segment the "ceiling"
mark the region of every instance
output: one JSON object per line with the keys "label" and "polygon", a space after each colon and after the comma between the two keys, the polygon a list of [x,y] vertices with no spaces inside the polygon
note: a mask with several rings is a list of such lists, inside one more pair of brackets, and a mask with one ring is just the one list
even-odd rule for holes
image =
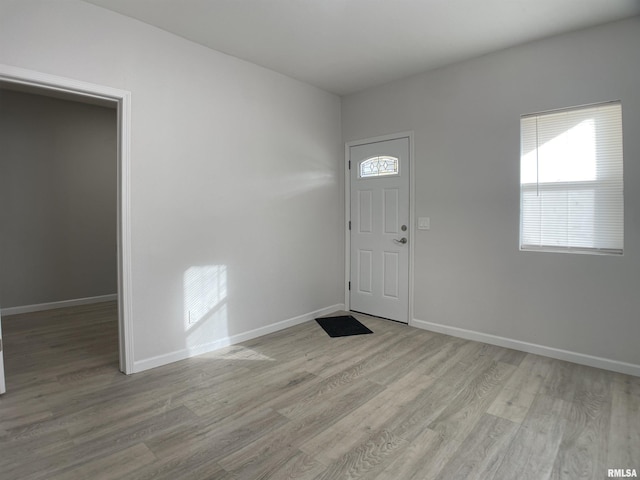
{"label": "ceiling", "polygon": [[282,0],[84,0],[91,3],[142,21],[211,48],[268,68],[340,95],[348,94],[434,68],[537,39],[640,14],[640,0]]}

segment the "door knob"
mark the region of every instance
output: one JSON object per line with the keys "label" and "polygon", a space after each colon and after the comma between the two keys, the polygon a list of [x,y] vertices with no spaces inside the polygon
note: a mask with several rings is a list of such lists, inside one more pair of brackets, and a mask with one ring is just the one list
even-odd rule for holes
{"label": "door knob", "polygon": [[402,238],[398,240],[399,239],[394,239],[395,242],[401,244],[406,244],[407,242],[407,238],[404,237]]}

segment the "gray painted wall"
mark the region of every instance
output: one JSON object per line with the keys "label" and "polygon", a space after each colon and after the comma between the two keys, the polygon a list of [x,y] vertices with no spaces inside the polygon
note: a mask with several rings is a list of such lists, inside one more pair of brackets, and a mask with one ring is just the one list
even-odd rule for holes
{"label": "gray painted wall", "polygon": [[25,93],[0,90],[0,236],[0,304],[5,308],[111,294],[117,293],[116,209],[117,205],[117,125],[116,110]]}
{"label": "gray painted wall", "polygon": [[174,360],[223,340],[343,303],[344,227],[340,99],[336,96],[274,72],[211,50],[122,15],[79,1],[3,0],[0,4],[0,63],[131,91],[131,224],[133,355],[136,370]]}
{"label": "gray painted wall", "polygon": [[[415,130],[415,193],[416,215],[431,217],[431,230],[415,234],[415,319],[640,365],[640,211],[640,53],[640,18],[636,18],[520,46],[399,81],[343,98],[342,108],[343,138],[347,141],[407,130]],[[621,100],[623,106],[625,198],[625,251],[623,257],[519,252],[519,118],[521,114],[610,100]]]}

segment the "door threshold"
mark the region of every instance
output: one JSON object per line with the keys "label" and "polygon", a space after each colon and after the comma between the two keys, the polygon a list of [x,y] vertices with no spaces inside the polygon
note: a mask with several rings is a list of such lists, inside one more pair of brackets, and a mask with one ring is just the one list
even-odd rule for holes
{"label": "door threshold", "polygon": [[356,314],[365,315],[370,317],[379,319],[389,321],[403,325],[407,325],[408,327],[408,322],[401,321],[380,316],[369,314],[370,313],[361,312],[353,310],[349,310],[349,312],[356,313]]}

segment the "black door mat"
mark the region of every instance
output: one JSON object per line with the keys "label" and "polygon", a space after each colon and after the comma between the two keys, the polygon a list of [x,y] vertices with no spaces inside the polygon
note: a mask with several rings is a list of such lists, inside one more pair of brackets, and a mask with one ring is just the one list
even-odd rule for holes
{"label": "black door mat", "polygon": [[352,316],[348,315],[349,316],[341,316],[317,318],[316,321],[325,331],[330,337],[339,337],[374,333]]}

